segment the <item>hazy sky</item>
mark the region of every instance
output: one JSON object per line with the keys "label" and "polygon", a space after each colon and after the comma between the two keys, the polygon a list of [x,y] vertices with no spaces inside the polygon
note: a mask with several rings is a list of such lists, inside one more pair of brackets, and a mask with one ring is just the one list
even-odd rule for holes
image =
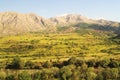
{"label": "hazy sky", "polygon": [[90,18],[98,18],[96,19],[101,18],[110,20],[119,21],[120,23],[120,0],[1,0],[0,3],[0,12],[9,11],[13,11],[23,13],[34,13],[44,17],[48,17],[60,15],[64,14],[73,13],[80,14],[84,16],[86,16]]}

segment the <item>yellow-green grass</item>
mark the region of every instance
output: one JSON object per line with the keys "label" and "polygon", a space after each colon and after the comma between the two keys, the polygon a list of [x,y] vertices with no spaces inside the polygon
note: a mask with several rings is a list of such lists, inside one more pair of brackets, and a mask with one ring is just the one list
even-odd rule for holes
{"label": "yellow-green grass", "polygon": [[[62,62],[63,60],[68,60],[69,58],[74,56],[74,57],[80,57],[80,58],[84,57],[85,59],[93,59],[93,58],[118,58],[119,59],[120,58],[120,55],[118,54],[117,55],[113,54],[106,51],[106,52],[102,52],[102,50],[108,50],[112,48],[116,48],[118,45],[113,43],[111,43],[111,41],[108,39],[107,35],[106,37],[101,37],[101,36],[94,36],[95,35],[85,34],[85,35],[81,35],[76,33],[57,34],[39,34],[39,33],[28,33],[29,34],[17,35],[17,36],[6,36],[6,37],[2,37],[2,38],[0,38],[0,61],[4,61],[8,59],[10,59],[11,60],[12,58],[16,56],[20,56],[22,60],[27,61],[27,60],[30,60],[34,62],[42,62],[42,61],[53,60],[53,61],[56,61],[56,60],[61,60]],[[26,48],[27,45],[29,47],[29,45],[34,47],[33,49]],[[19,49],[24,48],[25,47],[25,49],[19,51]],[[18,51],[14,51],[15,49],[18,49]],[[11,46],[15,46],[15,47],[11,48]],[[12,51],[9,51],[9,49],[12,49]],[[22,45],[23,47],[20,47]],[[20,47],[20,48],[17,48],[17,47]]]}

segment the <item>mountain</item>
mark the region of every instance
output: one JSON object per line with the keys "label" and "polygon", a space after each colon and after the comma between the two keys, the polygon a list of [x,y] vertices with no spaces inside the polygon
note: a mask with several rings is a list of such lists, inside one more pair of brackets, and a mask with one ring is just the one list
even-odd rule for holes
{"label": "mountain", "polygon": [[100,32],[101,31],[108,31],[108,32],[110,31],[114,33],[118,33],[118,29],[120,25],[120,23],[118,22],[103,20],[104,19],[97,20],[89,19],[84,16],[77,14],[67,14],[63,15],[55,17],[50,18],[51,21],[57,26],[59,31],[68,32],[74,31],[73,32],[75,31],[80,32],[84,30],[84,31],[88,30],[87,31],[93,30],[93,31],[95,30]]}
{"label": "mountain", "polygon": [[55,17],[50,18],[50,20],[56,24],[57,25],[66,25],[70,24],[83,23],[94,23],[95,21],[91,19],[89,19],[81,15],[77,14],[67,14],[63,15]]}
{"label": "mountain", "polygon": [[[47,30],[51,30],[54,29],[55,28],[51,22],[48,20],[44,18],[31,13],[32,14],[22,14],[14,12],[2,12],[4,13],[0,13],[0,34],[8,35],[15,34],[30,32],[39,32],[43,31],[47,29]],[[53,26],[54,28],[52,28]],[[51,27],[52,29],[50,29]]]}
{"label": "mountain", "polygon": [[23,14],[15,12],[1,12],[0,15],[0,35],[14,35],[22,33],[33,32],[48,32],[46,33],[53,32],[72,32],[85,33],[83,32],[91,33],[91,32],[96,34],[96,32],[98,33],[102,31],[102,32],[115,33],[119,33],[120,25],[120,23],[118,22],[103,20],[104,19],[98,20],[88,19],[87,17],[77,14],[67,14],[55,17],[49,18],[47,19],[32,13],[28,14]]}
{"label": "mountain", "polygon": [[118,22],[109,21],[101,19],[99,20],[88,19],[87,17],[77,14],[67,14],[63,15],[55,17],[50,18],[51,21],[57,25],[64,25],[73,24],[82,23],[95,24],[107,26],[110,25],[108,26],[119,27],[119,25],[120,23]]}

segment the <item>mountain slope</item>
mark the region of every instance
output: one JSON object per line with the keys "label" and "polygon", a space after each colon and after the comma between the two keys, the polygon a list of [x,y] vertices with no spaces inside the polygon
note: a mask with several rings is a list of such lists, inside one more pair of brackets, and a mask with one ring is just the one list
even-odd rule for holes
{"label": "mountain slope", "polygon": [[109,21],[105,20],[97,20],[89,19],[83,16],[76,14],[70,14],[54,17],[47,19],[44,18],[36,15],[34,14],[22,14],[14,12],[4,12],[0,13],[0,35],[13,35],[22,33],[33,32],[43,32],[47,33],[54,32],[71,32],[84,33],[86,32],[91,34],[91,32],[96,34],[96,32],[98,33],[102,31],[102,32],[106,32],[106,31],[110,33],[119,33],[119,29],[120,23],[118,22]]}
{"label": "mountain slope", "polygon": [[56,23],[57,28],[58,26],[58,31],[61,30],[59,31],[63,30],[61,31],[66,32],[74,31],[81,32],[82,30],[85,31],[87,29],[88,32],[89,30],[88,29],[90,29],[95,30],[100,32],[101,31],[105,32],[104,31],[115,33],[118,33],[118,29],[120,25],[120,23],[118,22],[109,21],[105,20],[102,19],[98,20],[89,19],[83,16],[76,14],[70,14],[66,15],[68,14],[60,16],[59,16],[51,18],[50,19],[55,25]]}
{"label": "mountain slope", "polygon": [[22,14],[14,12],[3,12],[5,13],[0,13],[0,34],[9,35],[7,34],[11,35],[9,34],[15,34],[29,32],[38,32],[46,30],[46,29],[49,30],[49,28],[53,27],[52,23],[48,20],[42,17],[38,16],[34,14]]}
{"label": "mountain slope", "polygon": [[84,23],[93,24],[97,24],[107,26],[105,25],[109,26],[107,25],[115,27],[119,27],[119,22],[116,22],[104,20],[102,19],[98,20],[88,19],[87,17],[77,14],[67,14],[65,15],[59,16],[50,18],[51,21],[57,25],[62,25],[60,24],[65,25],[71,24]]}

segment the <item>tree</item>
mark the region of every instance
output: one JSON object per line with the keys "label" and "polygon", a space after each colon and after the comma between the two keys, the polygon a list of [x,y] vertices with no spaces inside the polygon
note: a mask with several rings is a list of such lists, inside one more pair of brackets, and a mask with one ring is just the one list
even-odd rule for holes
{"label": "tree", "polygon": [[34,65],[34,63],[30,61],[28,61],[25,63],[25,67],[28,69],[32,69]]}
{"label": "tree", "polygon": [[96,80],[104,80],[103,77],[101,73],[98,73],[96,77]]}
{"label": "tree", "polygon": [[43,65],[43,67],[48,68],[52,67],[52,63],[50,61],[46,61]]}
{"label": "tree", "polygon": [[118,68],[111,68],[111,72],[110,70],[112,79],[117,79],[119,75],[119,73]]}
{"label": "tree", "polygon": [[103,80],[107,80],[111,78],[111,73],[110,68],[106,68],[106,69],[102,71],[103,79]]}
{"label": "tree", "polygon": [[61,67],[60,73],[61,79],[64,80],[69,80],[70,77],[71,79],[72,72],[70,68],[66,66],[62,68]]}
{"label": "tree", "polygon": [[77,60],[75,57],[71,57],[68,61],[69,64],[75,64]]}
{"label": "tree", "polygon": [[119,63],[117,61],[113,60],[112,59],[108,65],[110,68],[114,68],[119,67]]}
{"label": "tree", "polygon": [[86,76],[86,80],[95,80],[97,75],[95,74],[94,69],[95,68],[91,68],[91,67],[87,69]]}
{"label": "tree", "polygon": [[102,67],[107,68],[110,61],[111,60],[104,59],[106,60],[101,60],[98,64]]}
{"label": "tree", "polygon": [[41,73],[39,72],[37,72],[33,74],[33,80],[41,80]]}
{"label": "tree", "polygon": [[22,69],[23,65],[21,60],[20,57],[17,56],[13,58],[12,62],[6,65],[6,69]]}

